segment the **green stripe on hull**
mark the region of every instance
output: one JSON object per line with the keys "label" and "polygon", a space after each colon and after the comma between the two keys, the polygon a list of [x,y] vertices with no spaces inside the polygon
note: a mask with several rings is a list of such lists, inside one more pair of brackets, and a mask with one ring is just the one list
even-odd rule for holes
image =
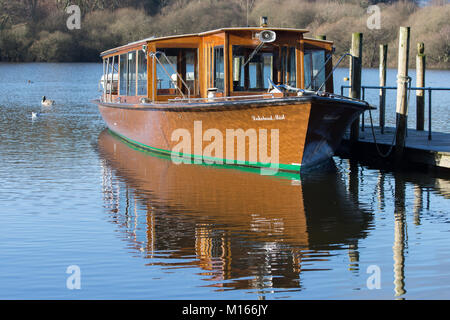
{"label": "green stripe on hull", "polygon": [[172,160],[179,157],[181,162],[184,162],[181,159],[189,160],[189,163],[216,167],[237,169],[250,172],[261,173],[262,169],[277,171],[275,174],[265,174],[275,176],[298,180],[301,166],[299,165],[275,164],[255,162],[257,163],[245,161],[230,160],[211,157],[203,157],[201,156],[174,152],[149,146],[128,138],[110,129],[108,129],[110,133],[122,139],[135,150],[137,149],[133,147],[138,147],[140,152],[142,150],[150,152],[153,156],[158,155],[162,158]]}

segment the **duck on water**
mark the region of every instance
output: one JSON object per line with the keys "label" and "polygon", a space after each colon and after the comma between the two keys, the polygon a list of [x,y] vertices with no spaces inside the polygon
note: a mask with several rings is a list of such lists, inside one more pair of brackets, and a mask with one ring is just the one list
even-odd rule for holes
{"label": "duck on water", "polygon": [[55,101],[54,103],[54,100],[47,99],[46,96],[43,96],[41,101],[41,105],[44,106],[50,106],[54,105]]}

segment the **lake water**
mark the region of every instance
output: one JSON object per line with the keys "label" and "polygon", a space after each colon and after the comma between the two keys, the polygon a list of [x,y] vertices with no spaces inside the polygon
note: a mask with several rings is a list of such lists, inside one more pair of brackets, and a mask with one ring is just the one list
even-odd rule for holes
{"label": "lake water", "polygon": [[[139,151],[108,133],[96,107],[88,101],[99,96],[96,86],[102,70],[101,64],[0,64],[0,299],[369,299],[450,299],[450,178],[428,173],[390,172],[335,157],[330,165],[322,170],[300,176],[270,177],[239,170],[190,165],[175,165],[169,160]],[[434,129],[448,132],[449,113],[448,94],[440,93],[433,97],[435,114]],[[429,86],[442,86],[450,83],[450,71],[428,71],[427,80]],[[363,83],[377,84],[378,70],[364,70]],[[57,103],[48,109],[39,105],[43,94]],[[337,92],[346,71],[340,68],[336,77]],[[388,85],[395,84],[395,71],[389,70]],[[31,112],[41,112],[33,121]],[[72,281],[77,274],[80,282]]]}

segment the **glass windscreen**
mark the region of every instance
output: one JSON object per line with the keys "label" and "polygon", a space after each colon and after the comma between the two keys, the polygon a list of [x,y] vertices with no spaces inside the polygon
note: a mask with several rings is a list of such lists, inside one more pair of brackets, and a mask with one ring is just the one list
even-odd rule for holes
{"label": "glass windscreen", "polygon": [[325,80],[325,50],[305,50],[304,55],[304,73],[305,89],[310,90],[318,90]]}
{"label": "glass windscreen", "polygon": [[233,91],[265,91],[269,89],[269,79],[278,84],[287,84],[294,87],[296,86],[296,52],[295,47],[284,47],[272,46],[264,47],[255,52],[255,47],[234,45],[233,50],[232,67],[233,71],[232,75],[233,79]]}
{"label": "glass windscreen", "polygon": [[255,49],[241,46],[233,46],[233,91],[260,91],[268,89],[269,85],[269,78],[273,79],[273,72],[274,56],[273,52],[268,52],[260,51],[251,57],[250,56]]}

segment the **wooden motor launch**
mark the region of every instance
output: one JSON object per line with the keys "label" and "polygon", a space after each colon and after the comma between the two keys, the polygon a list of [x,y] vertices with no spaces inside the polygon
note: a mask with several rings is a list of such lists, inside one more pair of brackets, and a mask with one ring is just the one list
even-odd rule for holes
{"label": "wooden motor launch", "polygon": [[104,120],[111,131],[133,144],[152,151],[169,155],[182,162],[223,164],[298,172],[302,169],[315,167],[332,156],[339,145],[346,129],[365,110],[371,108],[366,102],[333,94],[332,42],[303,37],[307,30],[282,28],[254,27],[226,28],[195,34],[149,38],[102,52],[103,74],[100,81],[103,91],[96,103]]}

